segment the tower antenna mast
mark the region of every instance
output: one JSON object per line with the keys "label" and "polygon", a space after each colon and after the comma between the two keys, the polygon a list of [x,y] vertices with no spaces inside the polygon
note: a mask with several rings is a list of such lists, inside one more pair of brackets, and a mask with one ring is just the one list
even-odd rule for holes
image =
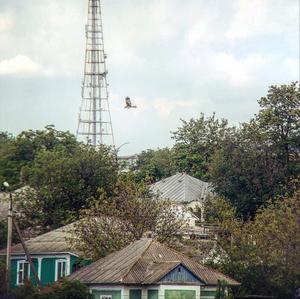
{"label": "tower antenna mast", "polygon": [[88,0],[88,19],[86,27],[86,48],[85,55],[84,76],[82,84],[82,98],[78,121],[77,136],[83,136],[92,146],[107,145],[115,146],[109,103],[109,96],[108,92],[106,60],[107,56],[104,50],[103,28],[102,21],[100,0]]}

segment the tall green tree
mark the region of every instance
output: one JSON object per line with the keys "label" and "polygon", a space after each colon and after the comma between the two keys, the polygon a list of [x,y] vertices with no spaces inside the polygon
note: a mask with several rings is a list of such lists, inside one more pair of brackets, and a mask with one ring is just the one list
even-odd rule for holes
{"label": "tall green tree", "polygon": [[71,153],[61,148],[52,151],[46,150],[39,151],[32,165],[28,170],[28,178],[27,182],[32,188],[22,193],[21,197],[17,204],[19,210],[22,214],[25,222],[29,220],[33,222],[32,224],[39,224],[45,226],[57,227],[65,223],[71,217],[78,218],[81,209],[87,206],[90,200],[98,197],[102,191],[111,196],[117,179],[118,167],[114,152],[107,148],[103,147],[96,149],[90,146],[82,146]]}
{"label": "tall green tree", "polygon": [[61,149],[66,151],[67,153],[72,154],[79,145],[74,135],[68,132],[55,130],[54,126],[49,125],[43,130],[30,130],[21,132],[18,136],[13,137],[5,133],[0,133],[0,179],[7,181],[12,185],[16,185],[17,188],[22,183],[22,179],[26,178],[27,173],[26,168],[32,164],[38,152],[42,150],[53,151],[51,150]]}
{"label": "tall green tree", "polygon": [[154,182],[170,176],[174,174],[174,169],[172,157],[172,151],[168,148],[162,148],[164,149],[151,150],[153,149],[146,150],[141,152],[137,157],[135,164],[132,168],[136,175],[137,180],[140,181],[147,179],[152,182]]}
{"label": "tall green tree", "polygon": [[212,265],[241,282],[242,286],[239,292],[242,295],[256,294],[263,295],[271,295],[278,299],[293,298],[294,293],[300,282],[300,189],[292,196],[279,199],[274,203],[270,202],[266,207],[258,210],[255,219],[244,222],[237,219],[234,214],[234,209],[228,205],[224,204],[224,200],[216,199],[211,202],[217,212],[215,220],[219,221],[219,232],[218,244],[220,249],[218,263],[212,259]]}
{"label": "tall green tree", "polygon": [[227,120],[223,119],[220,120],[216,118],[215,114],[209,117],[205,118],[204,114],[203,114],[197,119],[192,119],[189,121],[182,120],[182,126],[178,128],[178,130],[174,132],[172,137],[175,141],[174,150],[174,163],[177,171],[182,172],[186,172],[191,175],[200,179],[210,179],[208,171],[209,165],[215,152],[220,148],[223,141],[235,132],[234,128],[230,127]]}
{"label": "tall green tree", "polygon": [[270,87],[267,97],[261,98],[259,102],[260,106],[260,112],[248,123],[244,123],[235,134],[226,139],[218,150],[214,154],[209,167],[209,175],[215,187],[216,192],[229,200],[237,209],[238,214],[245,218],[254,217],[256,210],[263,205],[270,199],[274,199],[285,194],[292,194],[294,190],[298,187],[297,179],[300,175],[300,138],[300,99],[299,88],[295,82],[290,85],[276,86]]}

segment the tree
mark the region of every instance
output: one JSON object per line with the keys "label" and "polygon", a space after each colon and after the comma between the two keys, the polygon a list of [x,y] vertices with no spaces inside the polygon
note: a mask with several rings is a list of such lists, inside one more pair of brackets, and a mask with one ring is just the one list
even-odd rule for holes
{"label": "tree", "polygon": [[12,294],[12,298],[17,299],[91,299],[92,297],[87,286],[78,281],[72,281],[62,280],[51,286],[45,287],[39,290],[29,282],[25,283],[25,285],[19,287],[13,290]]}
{"label": "tree", "polygon": [[157,181],[170,176],[174,174],[174,170],[172,158],[172,151],[168,148],[159,149],[155,150],[150,149],[142,152],[138,155],[135,164],[132,169],[135,173],[138,181],[141,181],[147,179],[153,182]]}
{"label": "tree", "polygon": [[106,194],[111,195],[117,178],[118,166],[114,153],[107,148],[103,147],[96,149],[90,146],[84,146],[82,145],[71,153],[61,148],[50,151],[46,150],[39,151],[36,156],[31,167],[27,169],[28,177],[27,183],[33,188],[23,193],[21,200],[17,201],[16,205],[23,218],[22,222],[28,225],[42,225],[43,227],[50,226],[53,228],[58,227],[74,219],[78,219],[81,209],[88,206],[90,200],[94,198],[98,198],[101,190],[106,192]]}
{"label": "tree", "polygon": [[227,285],[226,281],[222,280],[218,280],[218,284],[217,291],[215,297],[215,299],[233,299],[233,296],[230,289],[228,289],[228,285]]}
{"label": "tree", "polygon": [[214,153],[220,148],[223,140],[224,140],[234,132],[234,128],[230,127],[227,120],[224,119],[218,120],[213,113],[212,117],[205,118],[204,114],[203,114],[197,119],[191,119],[189,122],[182,120],[183,125],[175,132],[174,132],[172,137],[175,141],[174,150],[174,163],[177,171],[186,172],[191,175],[200,179],[210,179],[208,168]]}
{"label": "tree", "polygon": [[261,108],[258,114],[248,123],[244,123],[235,134],[226,139],[219,148],[215,152],[211,160],[209,167],[209,175],[217,193],[230,201],[237,209],[238,214],[246,219],[255,216],[256,210],[265,205],[269,199],[274,199],[278,196],[290,195],[299,187],[296,179],[300,174],[300,92],[295,82],[290,85],[276,86],[271,86],[267,96],[260,99],[259,103]]}
{"label": "tree", "polygon": [[26,173],[27,175],[26,167],[31,165],[39,151],[44,150],[50,151],[58,149],[64,150],[69,153],[72,154],[79,145],[74,135],[70,134],[69,132],[59,131],[54,128],[54,126],[49,125],[43,130],[33,130],[23,131],[15,138],[6,133],[0,133],[0,179],[9,181],[10,185],[16,185],[17,188],[23,179],[26,179]]}
{"label": "tree", "polygon": [[295,82],[289,85],[271,86],[266,97],[262,97],[259,102],[261,108],[256,118],[259,127],[262,131],[262,134],[266,136],[267,141],[269,144],[281,165],[283,174],[283,182],[287,188],[291,180],[299,175],[300,169],[300,91],[298,82]]}
{"label": "tree", "polygon": [[219,260],[219,264],[211,263],[225,273],[234,277],[243,284],[239,294],[249,294],[272,295],[277,299],[292,298],[296,287],[299,286],[300,280],[300,189],[292,197],[280,198],[274,203],[270,202],[268,206],[258,211],[254,220],[250,220],[243,222],[230,215],[230,207],[226,212],[223,204],[219,223],[220,231],[218,242],[219,247],[227,253]]}
{"label": "tree", "polygon": [[162,242],[170,244],[174,242],[185,222],[179,211],[173,208],[169,201],[163,201],[151,195],[149,190],[143,182],[136,184],[130,175],[119,181],[116,188],[114,197],[110,198],[104,195],[89,208],[84,211],[82,215],[82,220],[75,223],[74,228],[73,237],[69,240],[74,248],[84,253],[85,256],[96,260],[108,254],[124,247],[133,241],[141,238],[146,232],[151,231],[153,237]]}
{"label": "tree", "polygon": [[5,258],[1,257],[0,258],[0,296],[6,292],[6,265]]}

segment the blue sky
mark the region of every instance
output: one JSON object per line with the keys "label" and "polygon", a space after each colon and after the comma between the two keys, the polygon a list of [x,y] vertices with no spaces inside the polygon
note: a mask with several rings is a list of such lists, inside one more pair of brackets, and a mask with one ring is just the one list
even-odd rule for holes
{"label": "blue sky", "polygon": [[[172,144],[170,132],[180,126],[180,118],[187,119],[198,116],[203,111],[207,116],[216,111],[217,116],[227,118],[233,125],[248,120],[258,109],[257,99],[265,95],[270,84],[281,84],[299,80],[299,4],[298,0],[159,0],[102,0],[105,46],[108,58],[110,100],[115,137],[117,145],[128,142],[122,149],[122,154],[136,153],[143,149],[168,146]],[[53,123],[58,129],[76,132],[84,54],[84,27],[87,11],[87,0],[0,0],[0,130],[16,133],[29,128],[38,129]],[[135,110],[123,110],[124,96],[130,96],[139,107]]]}

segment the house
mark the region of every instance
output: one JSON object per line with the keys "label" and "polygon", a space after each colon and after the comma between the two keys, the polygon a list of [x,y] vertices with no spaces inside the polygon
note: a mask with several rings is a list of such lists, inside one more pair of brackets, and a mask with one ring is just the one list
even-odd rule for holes
{"label": "house", "polygon": [[[51,284],[59,279],[68,275],[74,272],[83,264],[87,264],[89,261],[83,261],[79,257],[80,253],[73,250],[67,241],[67,238],[71,236],[73,224],[68,225],[60,228],[38,236],[34,238],[30,239],[25,242],[34,264],[35,269],[38,274],[39,279],[43,285]],[[30,280],[35,284],[36,282],[23,248],[21,243],[12,247],[11,260],[11,286],[14,287],[21,285],[23,285],[26,280]],[[0,257],[6,255],[6,249],[0,250]]]}
{"label": "house", "polygon": [[142,238],[119,251],[111,254],[79,270],[67,278],[69,280],[78,280],[87,285],[92,293],[94,299],[212,299],[214,298],[219,280],[225,280],[229,286],[237,286],[240,284],[233,279],[228,277],[217,271],[206,267],[186,257],[180,253],[154,240],[147,238]]}
{"label": "house", "polygon": [[[189,208],[194,209],[197,207],[203,211],[203,203],[208,196],[213,194],[211,184],[200,180],[189,175],[185,173],[178,173],[172,176],[161,180],[151,185],[150,189],[153,193],[158,195],[159,198],[171,200],[179,205]],[[203,213],[202,211],[200,220],[203,221]]]}

